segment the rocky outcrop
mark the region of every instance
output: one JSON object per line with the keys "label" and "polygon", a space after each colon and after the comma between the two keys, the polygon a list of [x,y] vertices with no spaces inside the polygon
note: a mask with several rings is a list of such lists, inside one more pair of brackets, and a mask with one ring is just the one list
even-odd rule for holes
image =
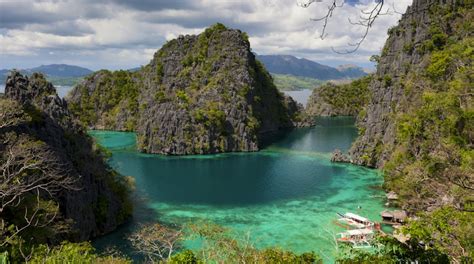
{"label": "rocky outcrop", "polygon": [[328,83],[314,89],[308,101],[305,112],[310,116],[357,116],[368,103],[370,96],[368,86],[371,80],[372,76],[367,76],[347,84],[341,84],[337,85],[332,83]]}
{"label": "rocky outcrop", "polygon": [[[52,198],[59,206],[59,214],[56,218],[55,223],[64,223],[63,227],[48,235],[49,242],[54,241],[55,237],[59,239],[80,240],[87,240],[112,231],[130,216],[131,210],[127,187],[124,183],[125,179],[114,172],[105,162],[105,158],[93,143],[83,128],[70,114],[66,102],[58,96],[54,87],[46,81],[43,75],[35,73],[29,78],[15,71],[7,78],[4,97],[0,99],[2,116],[16,117],[15,122],[7,122],[5,126],[0,126],[0,160],[4,161],[7,156],[7,149],[14,147],[25,150],[37,146],[41,146],[42,151],[48,153],[49,159],[43,163],[60,164],[60,177],[75,183],[73,188],[55,190]],[[42,159],[43,155],[39,154],[32,159]]]}
{"label": "rocky outcrop", "polygon": [[270,75],[252,53],[246,34],[238,30],[228,29],[220,24],[216,24],[198,36],[182,36],[167,43],[156,53],[150,63],[136,72],[113,72],[101,71],[91,76],[80,85],[75,88],[68,99],[74,114],[90,127],[99,129],[128,130],[137,132],[137,142],[140,150],[144,152],[177,155],[215,153],[237,151],[257,151],[261,146],[263,138],[267,135],[281,130],[310,124],[302,112],[302,106],[295,103],[292,99],[281,94],[274,85]]}
{"label": "rocky outcrop", "polygon": [[401,206],[411,213],[422,211],[430,211],[447,206],[458,208],[470,208],[470,201],[465,198],[472,196],[472,185],[474,178],[473,148],[474,144],[474,119],[472,114],[474,110],[474,99],[472,87],[474,31],[472,21],[474,14],[472,1],[415,0],[402,17],[398,25],[389,30],[389,37],[380,57],[376,73],[369,86],[372,97],[358,120],[360,135],[350,150],[352,161],[357,164],[384,169],[386,188],[399,194]]}
{"label": "rocky outcrop", "polygon": [[440,49],[446,43],[448,35],[453,43],[473,33],[455,32],[464,30],[454,25],[459,22],[458,14],[440,19],[441,14],[436,11],[440,8],[445,9],[455,8],[461,5],[471,5],[468,1],[442,0],[415,0],[402,17],[398,25],[389,30],[389,37],[383,49],[374,77],[369,86],[369,90],[372,95],[367,107],[358,122],[362,134],[352,146],[350,153],[356,164],[380,168],[389,160],[397,143],[396,131],[397,125],[396,116],[414,110],[413,106],[420,105],[421,96],[423,92],[429,90],[429,86],[421,80],[422,75],[414,76],[414,73],[422,73],[429,65],[432,51]]}
{"label": "rocky outcrop", "polygon": [[340,163],[349,163],[351,162],[350,157],[342,152],[341,150],[337,149],[333,151],[331,158],[331,162]]}

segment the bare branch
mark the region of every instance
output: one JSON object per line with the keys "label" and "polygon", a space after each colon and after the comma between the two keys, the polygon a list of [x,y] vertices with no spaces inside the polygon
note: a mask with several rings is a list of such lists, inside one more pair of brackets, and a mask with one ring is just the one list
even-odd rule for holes
{"label": "bare branch", "polygon": [[[364,28],[363,34],[362,34],[357,42],[348,44],[351,48],[343,51],[339,51],[332,47],[333,52],[340,54],[352,53],[358,50],[367,37],[370,29],[373,25],[376,20],[379,16],[390,14],[389,8],[383,13],[383,9],[385,2],[384,0],[376,0],[374,7],[367,10],[361,10],[358,20],[354,21],[349,18],[349,23],[355,25],[360,26]],[[326,31],[329,21],[329,20],[333,15],[335,10],[343,6],[345,1],[340,2],[339,4],[337,0],[332,0],[328,8],[328,12],[324,16],[315,19],[311,19],[311,21],[317,21],[315,22],[323,21],[322,32],[319,38],[323,39],[327,36]],[[307,8],[313,4],[318,2],[322,2],[322,0],[310,0],[305,3],[298,3],[298,5],[304,8]]]}
{"label": "bare branch", "polygon": [[148,257],[151,262],[163,260],[169,260],[175,251],[180,248],[179,242],[183,239],[183,234],[182,230],[178,230],[172,229],[160,224],[156,223],[157,224],[146,225],[136,232],[130,235],[129,239],[134,247],[141,253]]}
{"label": "bare branch", "polygon": [[[77,183],[79,176],[71,170],[72,166],[58,159],[58,155],[45,144],[36,142],[24,136],[18,136],[13,133],[4,133],[0,135],[0,217],[2,224],[0,227],[0,235],[2,239],[1,245],[8,243],[26,229],[30,227],[45,227],[51,224],[56,217],[59,209],[54,199],[56,194],[62,190],[80,190]],[[1,216],[6,209],[24,212],[23,220],[23,224],[15,227],[13,231],[7,231],[5,221]]]}
{"label": "bare branch", "polygon": [[12,126],[17,125],[20,123],[25,121],[29,121],[28,117],[21,108],[19,104],[15,101],[11,100],[1,100],[0,103],[0,129],[1,129]]}

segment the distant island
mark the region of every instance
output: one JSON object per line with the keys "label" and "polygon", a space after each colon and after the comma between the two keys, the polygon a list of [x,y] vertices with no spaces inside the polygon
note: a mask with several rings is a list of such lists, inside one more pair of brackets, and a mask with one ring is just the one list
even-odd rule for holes
{"label": "distant island", "polygon": [[[51,82],[53,85],[60,86],[72,86],[77,84],[86,76],[94,72],[89,69],[77,66],[64,64],[51,64],[49,65],[42,65],[37,67],[25,69],[16,69],[20,72],[25,75],[31,76],[35,72],[41,73],[45,75],[47,80]],[[8,74],[14,69],[0,69],[0,83],[5,84]]]}

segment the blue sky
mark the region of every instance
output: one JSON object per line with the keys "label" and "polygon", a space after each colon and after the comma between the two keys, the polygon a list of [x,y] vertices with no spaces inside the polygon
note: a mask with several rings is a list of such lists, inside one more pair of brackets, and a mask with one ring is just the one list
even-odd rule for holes
{"label": "blue sky", "polygon": [[[303,57],[333,66],[350,63],[368,67],[370,55],[379,53],[387,36],[387,29],[396,24],[400,16],[396,14],[381,17],[372,29],[368,38],[356,53],[342,55],[332,52],[331,48],[343,50],[360,37],[362,28],[352,25],[348,21],[348,17],[357,18],[362,10],[374,5],[374,0],[347,0],[346,4],[335,12],[327,28],[328,34],[324,40],[318,38],[323,24],[309,20],[325,14],[329,0],[319,0],[307,8],[301,8],[298,4],[306,0],[109,0],[0,0],[0,68],[27,68],[43,64],[60,63],[74,64],[95,70],[103,68],[112,69],[130,68],[148,63],[155,51],[161,47],[163,43],[182,34],[198,34],[206,27],[217,22],[248,32],[253,51],[260,54],[287,54]],[[396,7],[397,11],[403,11],[412,0],[388,1],[387,8]]]}

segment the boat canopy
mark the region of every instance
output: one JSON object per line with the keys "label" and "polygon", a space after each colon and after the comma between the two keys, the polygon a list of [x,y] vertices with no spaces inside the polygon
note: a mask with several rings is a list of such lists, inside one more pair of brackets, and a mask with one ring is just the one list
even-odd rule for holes
{"label": "boat canopy", "polygon": [[358,221],[363,222],[370,222],[369,219],[366,218],[349,212],[345,214],[345,217],[351,218]]}
{"label": "boat canopy", "polygon": [[351,236],[355,236],[368,235],[373,234],[373,230],[367,229],[356,229],[352,230],[349,230],[345,233]]}

